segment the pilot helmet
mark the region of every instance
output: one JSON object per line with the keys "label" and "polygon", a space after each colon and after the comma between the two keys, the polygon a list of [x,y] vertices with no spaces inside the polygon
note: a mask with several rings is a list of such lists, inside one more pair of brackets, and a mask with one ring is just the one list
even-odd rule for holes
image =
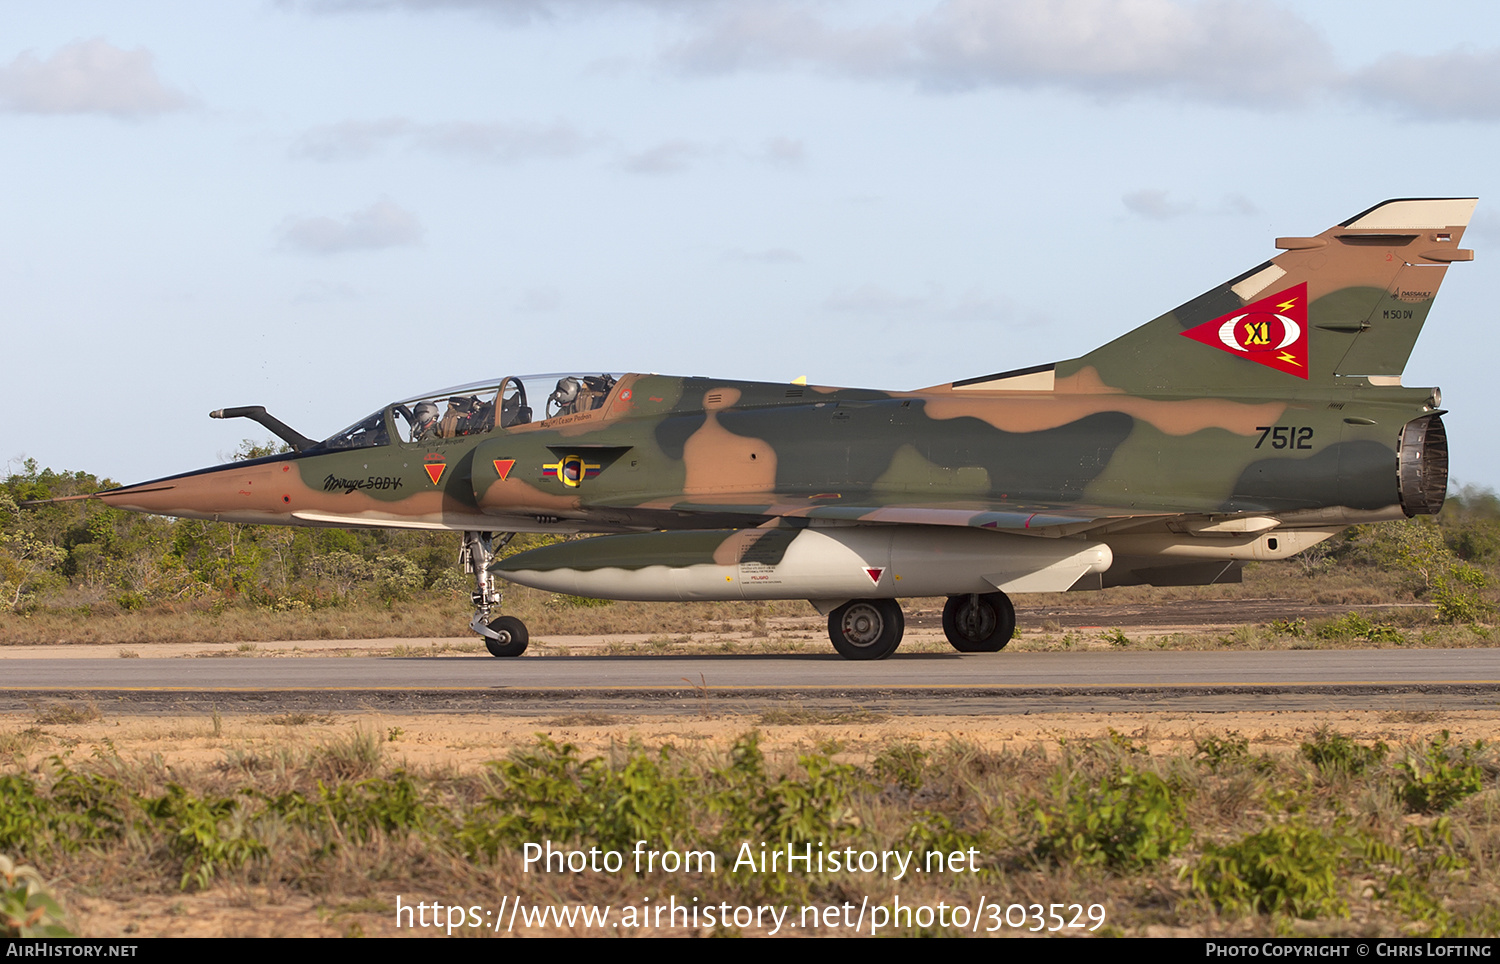
{"label": "pilot helmet", "polygon": [[561,404],[567,404],[573,402],[577,397],[580,386],[576,378],[569,377],[560,379],[552,396],[553,400]]}

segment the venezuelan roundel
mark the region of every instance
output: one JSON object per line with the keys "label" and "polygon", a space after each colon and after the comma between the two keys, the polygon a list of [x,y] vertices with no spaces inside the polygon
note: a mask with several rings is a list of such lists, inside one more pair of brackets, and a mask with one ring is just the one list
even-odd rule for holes
{"label": "venezuelan roundel", "polygon": [[569,487],[578,487],[585,478],[592,478],[599,474],[601,468],[598,463],[587,463],[577,454],[568,454],[557,462],[543,465],[543,475],[547,478],[556,478]]}
{"label": "venezuelan roundel", "polygon": [[1260,364],[1304,379],[1308,378],[1307,302],[1305,282],[1182,332],[1184,336]]}

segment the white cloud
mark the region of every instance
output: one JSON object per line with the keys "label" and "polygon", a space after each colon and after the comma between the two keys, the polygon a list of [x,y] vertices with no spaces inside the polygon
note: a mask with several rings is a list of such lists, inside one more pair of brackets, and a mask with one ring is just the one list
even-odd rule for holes
{"label": "white cloud", "polygon": [[300,288],[292,297],[293,303],[311,305],[357,301],[360,297],[358,290],[342,282],[329,282],[314,278],[302,284]]}
{"label": "white cloud", "polygon": [[757,3],[721,5],[719,14],[704,19],[694,33],[666,50],[667,59],[692,72],[713,73],[805,63],[832,69],[840,73],[877,74],[897,72],[909,54],[911,26],[831,28],[798,3],[769,1]]}
{"label": "white cloud", "polygon": [[1389,54],[1358,70],[1341,69],[1323,32],[1293,4],[1271,0],[930,0],[925,10],[862,23],[863,5],[797,0],[277,0],[282,7],[315,14],[471,12],[510,26],[576,20],[624,10],[647,10],[673,19],[678,38],[659,51],[664,61],[690,73],[712,74],[805,67],[845,77],[910,82],[927,91],[961,91],[986,88],[1066,90],[1107,101],[1132,96],[1162,96],[1267,109],[1282,108],[1327,95],[1348,95],[1382,109],[1417,118],[1492,120],[1500,118],[1500,49],[1463,48],[1432,55]]}
{"label": "white cloud", "polygon": [[621,168],[632,173],[657,175],[678,173],[687,169],[690,163],[706,153],[705,147],[681,139],[668,141],[643,151],[626,155],[621,162]]}
{"label": "white cloud", "polygon": [[834,311],[874,315],[908,314],[929,307],[932,300],[930,295],[922,296],[901,295],[876,284],[866,283],[853,290],[838,293],[829,297],[823,307]]}
{"label": "white cloud", "polygon": [[844,75],[911,79],[930,90],[964,90],[983,87],[1055,87],[1107,98],[1144,93],[1166,93],[1204,100],[1264,106],[1298,101],[1336,78],[1330,47],[1314,27],[1292,12],[1260,0],[1034,0],[998,3],[990,0],[947,0],[917,19],[866,26],[832,26],[798,3],[760,3],[729,6],[667,52],[668,59],[691,71],[714,73],[802,64]]}
{"label": "white cloud", "polygon": [[458,12],[483,15],[509,26],[523,26],[538,22],[552,22],[565,17],[588,16],[624,6],[656,8],[668,12],[676,12],[709,0],[693,0],[692,4],[679,0],[519,0],[277,0],[277,6],[311,14],[345,14],[401,12],[415,14]]}
{"label": "white cloud", "polygon": [[353,212],[340,218],[321,216],[288,219],[277,229],[283,247],[318,254],[329,254],[358,250],[369,250],[416,244],[422,239],[423,228],[416,216],[387,200],[381,200],[362,210]]}
{"label": "white cloud", "polygon": [[951,0],[916,27],[919,77],[929,85],[962,89],[994,85],[1054,85],[1108,97],[1126,93],[1164,91],[1215,101],[1263,104],[1301,100],[1310,86],[1321,84],[1334,73],[1331,49],[1310,24],[1291,12],[1257,0],[1213,0],[1194,4],[1169,0],[1044,0],[1012,4]]}
{"label": "white cloud", "polygon": [[28,49],[6,67],[0,67],[0,104],[9,111],[43,114],[105,114],[121,117],[141,117],[187,108],[192,102],[184,94],[164,84],[157,76],[151,53],[143,48],[128,51],[117,48],[100,38],[66,45],[44,60]]}
{"label": "white cloud", "polygon": [[1126,209],[1132,213],[1151,220],[1169,220],[1192,215],[1221,216],[1250,216],[1259,213],[1258,207],[1248,198],[1242,194],[1234,193],[1224,195],[1216,205],[1201,205],[1194,199],[1176,199],[1165,189],[1143,189],[1125,194],[1121,200]]}
{"label": "white cloud", "polygon": [[312,128],[302,134],[292,145],[291,153],[295,156],[322,161],[350,160],[372,156],[391,144],[400,143],[442,154],[463,156],[494,163],[509,164],[536,158],[558,158],[578,155],[600,142],[599,138],[583,135],[566,124],[484,123],[459,122],[435,124],[423,124],[400,117],[371,121],[349,121]]}
{"label": "white cloud", "polygon": [[1170,200],[1167,191],[1159,189],[1143,189],[1122,196],[1122,202],[1128,210],[1145,218],[1156,220],[1167,220],[1183,216],[1194,212],[1197,206],[1191,201],[1182,202]]}
{"label": "white cloud", "polygon": [[1252,200],[1242,194],[1234,193],[1225,196],[1223,202],[1225,213],[1236,215],[1249,216],[1259,214],[1260,210]]}
{"label": "white cloud", "polygon": [[367,158],[383,149],[390,141],[407,136],[417,126],[401,117],[375,121],[349,121],[312,128],[303,133],[292,145],[291,153],[295,156],[321,161],[335,161]]}
{"label": "white cloud", "polygon": [[550,20],[560,5],[556,0],[278,0],[278,6],[316,14],[374,13],[397,11],[421,13],[448,11],[469,11],[488,14],[506,22],[522,24],[538,20]]}
{"label": "white cloud", "polygon": [[1500,49],[1478,50],[1461,48],[1434,55],[1390,54],[1351,74],[1347,88],[1351,94],[1375,105],[1393,108],[1404,116],[1434,119],[1494,120],[1500,117]]}
{"label": "white cloud", "polygon": [[805,160],[806,151],[802,140],[782,136],[768,138],[763,144],[760,156],[764,160],[772,164],[790,167],[801,166]]}
{"label": "white cloud", "polygon": [[417,142],[436,152],[458,154],[499,163],[512,163],[531,158],[560,158],[580,154],[598,140],[585,136],[564,124],[550,125],[451,123],[424,126],[416,135]]}

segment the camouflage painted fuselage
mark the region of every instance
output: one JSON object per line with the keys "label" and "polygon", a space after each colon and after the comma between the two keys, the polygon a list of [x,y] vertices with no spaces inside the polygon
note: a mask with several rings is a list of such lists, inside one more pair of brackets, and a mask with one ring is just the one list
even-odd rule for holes
{"label": "camouflage painted fuselage", "polygon": [[[1449,264],[1470,257],[1458,247],[1473,200],[1389,201],[1315,237],[1277,239],[1285,252],[1081,358],[913,391],[897,392],[645,375],[621,375],[591,410],[443,437],[403,442],[395,406],[385,409],[387,442],[347,450],[315,448],[131,486],[101,496],[115,506],[156,513],[254,523],[442,528],[456,530],[613,533],[709,529],[699,540],[585,541],[528,553],[532,570],[737,563],[726,545],[741,530],[891,526],[994,531],[1011,537],[1107,545],[1112,568],[1085,567],[1090,584],[1202,582],[1225,577],[1229,562],[1289,557],[1349,524],[1437,511],[1446,487],[1447,447],[1435,390],[1400,387],[1399,377]],[[527,566],[508,563],[495,571],[508,577]],[[787,586],[786,595],[806,598],[805,586]]]}

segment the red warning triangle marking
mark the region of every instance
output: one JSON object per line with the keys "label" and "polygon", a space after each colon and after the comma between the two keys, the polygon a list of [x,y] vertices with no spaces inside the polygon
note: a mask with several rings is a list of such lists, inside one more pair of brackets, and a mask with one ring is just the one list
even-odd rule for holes
{"label": "red warning triangle marking", "polygon": [[878,584],[884,572],[884,568],[865,568],[864,570],[871,579],[873,583]]}
{"label": "red warning triangle marking", "polygon": [[435,486],[438,483],[446,467],[445,463],[428,463],[423,466]]}
{"label": "red warning triangle marking", "polygon": [[495,459],[494,465],[499,477],[502,482],[506,480],[515,463],[514,459]]}

